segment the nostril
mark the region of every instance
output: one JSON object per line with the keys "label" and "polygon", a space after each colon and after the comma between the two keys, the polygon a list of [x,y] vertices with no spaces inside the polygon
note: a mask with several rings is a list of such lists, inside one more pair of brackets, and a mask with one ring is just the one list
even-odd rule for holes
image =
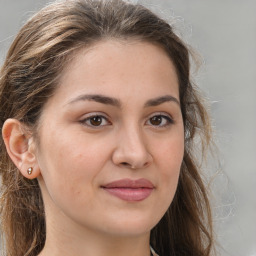
{"label": "nostril", "polygon": [[126,162],[122,162],[120,165],[124,167],[130,168],[133,169],[138,169],[136,167],[131,164],[130,164]]}
{"label": "nostril", "polygon": [[121,165],[126,166],[130,166],[130,164],[126,162],[122,162]]}
{"label": "nostril", "polygon": [[144,163],[143,166],[137,165],[133,165],[127,162],[121,162],[120,165],[121,166],[133,169],[137,169],[147,167],[149,164],[149,162]]}

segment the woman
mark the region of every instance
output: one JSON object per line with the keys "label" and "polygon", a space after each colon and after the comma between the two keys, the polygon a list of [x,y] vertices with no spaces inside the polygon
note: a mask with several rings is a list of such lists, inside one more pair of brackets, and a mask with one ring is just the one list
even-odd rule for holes
{"label": "woman", "polygon": [[73,0],[56,2],[43,9],[26,23],[12,44],[1,71],[0,89],[1,123],[2,130],[1,151],[2,200],[1,205],[2,228],[6,255],[57,255],[105,255],[131,255],[135,256],[160,255],[211,255],[213,246],[211,214],[206,190],[201,179],[195,157],[193,140],[199,133],[204,148],[210,142],[210,128],[207,115],[197,91],[190,81],[189,51],[183,42],[174,34],[170,25],[142,6],[124,2],[120,0],[106,1]]}

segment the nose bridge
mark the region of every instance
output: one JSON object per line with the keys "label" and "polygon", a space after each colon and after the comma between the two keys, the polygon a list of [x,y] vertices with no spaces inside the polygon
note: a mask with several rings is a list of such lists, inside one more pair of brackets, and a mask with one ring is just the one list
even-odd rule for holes
{"label": "nose bridge", "polygon": [[122,138],[124,138],[125,142],[123,146],[127,146],[127,149],[135,152],[138,151],[138,152],[141,151],[141,152],[146,151],[146,147],[145,142],[143,136],[143,134],[141,130],[138,126],[134,125],[127,125],[124,130],[124,132]]}
{"label": "nose bridge", "polygon": [[130,123],[123,126],[120,130],[119,135],[117,139],[117,143],[113,158],[114,162],[119,165],[127,165],[134,168],[141,168],[147,166],[151,161],[151,156],[146,143],[145,137],[142,130],[139,125],[137,125],[134,123]]}

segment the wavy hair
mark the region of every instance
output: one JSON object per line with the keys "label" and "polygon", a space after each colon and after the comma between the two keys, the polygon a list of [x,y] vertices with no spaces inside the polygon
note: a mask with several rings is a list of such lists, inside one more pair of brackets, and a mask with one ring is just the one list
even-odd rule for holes
{"label": "wavy hair", "polygon": [[[211,255],[213,244],[213,238],[211,212],[206,189],[202,180],[195,150],[194,140],[198,133],[201,139],[201,144],[204,148],[210,141],[211,130],[208,115],[196,86],[191,82],[190,67],[190,53],[187,46],[174,32],[172,26],[143,6],[138,4],[133,4],[120,0],[101,1],[97,0],[68,0],[58,1],[44,8],[35,15],[22,27],[9,50],[0,72],[0,128],[8,118],[15,118],[26,125],[35,135],[40,116],[44,105],[54,92],[58,84],[59,78],[63,70],[74,54],[80,49],[106,39],[138,40],[153,43],[163,48],[174,64],[178,77],[181,108],[185,130],[185,151],[177,189],[174,199],[164,216],[151,232],[150,243],[160,256],[207,256]],[[5,254],[9,256],[36,256],[43,249],[46,236],[46,230],[43,201],[37,179],[29,180],[23,177],[10,159],[1,137],[0,144],[1,199],[0,212]]]}

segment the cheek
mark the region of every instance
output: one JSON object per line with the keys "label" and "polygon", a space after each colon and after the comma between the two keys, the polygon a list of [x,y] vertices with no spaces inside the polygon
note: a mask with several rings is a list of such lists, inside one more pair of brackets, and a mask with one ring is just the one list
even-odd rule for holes
{"label": "cheek", "polygon": [[180,170],[184,154],[184,138],[182,134],[179,136],[173,137],[164,141],[158,148],[157,153],[155,153],[157,161],[156,162],[160,176],[161,182],[159,183],[163,184],[163,188],[174,193],[176,189],[180,172]]}
{"label": "cheek", "polygon": [[63,129],[61,133],[53,132],[49,135],[45,136],[46,137],[42,136],[44,139],[41,152],[45,152],[45,160],[53,163],[59,166],[64,166],[64,170],[67,167],[74,169],[76,169],[80,166],[84,168],[84,170],[89,169],[93,169],[95,165],[100,164],[104,159],[107,153],[108,154],[106,146],[107,145],[104,141],[95,139],[93,136],[85,136],[85,134],[80,132],[71,131],[67,131],[63,131]]}
{"label": "cheek", "polygon": [[39,154],[39,159],[43,182],[43,193],[49,204],[52,202],[61,209],[65,209],[65,212],[69,212],[69,208],[76,209],[77,205],[83,206],[87,205],[89,208],[94,194],[94,189],[96,185],[95,178],[102,169],[103,163],[103,152],[99,151],[100,144],[91,144],[82,139],[78,140],[69,135],[60,140],[56,137],[49,142],[46,139],[41,146],[41,151],[44,154]]}
{"label": "cheek", "polygon": [[91,136],[86,136],[80,133],[70,132],[66,135],[63,129],[61,134],[57,134],[56,129],[52,133],[48,133],[48,136],[42,136],[43,140],[42,140],[40,152],[44,153],[39,155],[39,159],[42,175],[48,189],[49,190],[69,191],[76,194],[80,193],[81,187],[85,186],[86,183],[89,188],[93,183],[95,178],[102,169],[109,156],[110,149],[108,147],[109,144],[99,140],[95,144],[95,139],[93,140]]}
{"label": "cheek", "polygon": [[154,142],[155,146],[154,145],[155,150],[154,153],[155,159],[157,183],[157,189],[158,195],[157,200],[155,204],[155,209],[158,209],[157,215],[160,220],[169,207],[173,200],[177,188],[180,172],[182,162],[184,153],[184,145],[183,134],[180,136],[175,136],[169,137],[162,141],[163,142],[158,141],[158,146]]}

